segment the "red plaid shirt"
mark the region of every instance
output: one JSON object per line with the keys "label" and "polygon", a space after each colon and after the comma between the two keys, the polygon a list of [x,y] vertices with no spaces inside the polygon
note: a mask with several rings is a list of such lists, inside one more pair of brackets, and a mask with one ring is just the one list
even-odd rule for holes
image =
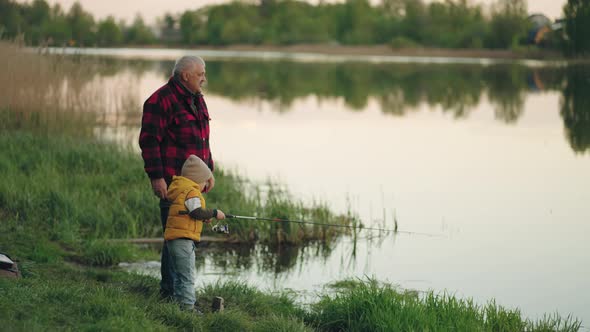
{"label": "red plaid shirt", "polygon": [[169,184],[173,175],[180,175],[182,166],[191,153],[201,158],[213,171],[214,165],[209,145],[209,114],[202,93],[193,94],[173,76],[169,81],[150,96],[144,103],[143,110],[142,124],[139,139],[145,170],[150,179],[164,178]]}

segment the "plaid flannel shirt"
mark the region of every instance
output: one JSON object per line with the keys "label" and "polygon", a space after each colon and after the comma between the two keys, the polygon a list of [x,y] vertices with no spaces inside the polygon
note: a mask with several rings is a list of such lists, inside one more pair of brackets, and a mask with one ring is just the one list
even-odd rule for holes
{"label": "plaid flannel shirt", "polygon": [[203,97],[201,93],[193,94],[175,78],[171,77],[169,81],[150,96],[145,102],[143,108],[142,124],[139,139],[139,143],[142,153],[145,171],[150,179],[164,178],[169,185],[173,175],[180,175],[183,164],[190,154],[194,154],[203,160],[213,172],[214,164],[209,145],[209,114]]}

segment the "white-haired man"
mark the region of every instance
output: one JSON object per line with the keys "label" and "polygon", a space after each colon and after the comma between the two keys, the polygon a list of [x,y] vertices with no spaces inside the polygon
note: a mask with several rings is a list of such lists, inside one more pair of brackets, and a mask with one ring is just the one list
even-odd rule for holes
{"label": "white-haired man", "polygon": [[[206,80],[205,62],[200,57],[192,56],[184,56],[176,61],[172,75],[168,82],[152,94],[144,103],[142,123],[139,139],[145,171],[150,179],[154,194],[160,198],[160,209],[162,226],[165,230],[170,204],[167,199],[167,189],[174,175],[180,175],[183,164],[190,155],[195,155],[205,162],[213,172],[214,164],[209,145],[209,113],[201,91],[202,87]],[[171,264],[168,248],[164,245],[161,258],[161,276],[160,291],[163,297],[171,297],[174,293],[174,274]],[[204,192],[211,190],[216,182],[212,176],[207,182]]]}

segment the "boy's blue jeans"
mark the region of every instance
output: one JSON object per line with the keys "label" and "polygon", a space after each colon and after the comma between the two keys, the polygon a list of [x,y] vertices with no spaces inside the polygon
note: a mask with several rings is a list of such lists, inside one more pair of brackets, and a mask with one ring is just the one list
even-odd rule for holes
{"label": "boy's blue jeans", "polygon": [[195,286],[195,251],[196,247],[194,241],[189,239],[173,239],[175,240],[166,241],[165,245],[167,246],[171,261],[172,268],[174,272],[174,299],[185,307],[192,306],[196,303]]}

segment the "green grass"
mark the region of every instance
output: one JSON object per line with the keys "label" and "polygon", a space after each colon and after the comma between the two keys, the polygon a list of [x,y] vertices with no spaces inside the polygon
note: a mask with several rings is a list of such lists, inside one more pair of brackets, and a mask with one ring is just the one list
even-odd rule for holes
{"label": "green grass", "polygon": [[417,292],[400,290],[388,284],[380,284],[374,280],[362,281],[346,280],[337,283],[334,287],[338,289],[335,294],[324,295],[312,308],[307,319],[312,325],[323,331],[575,331],[579,330],[581,323],[569,317],[564,319],[556,314],[535,322],[523,318],[518,309],[507,309],[497,305],[493,300],[482,306],[475,304],[471,299],[463,300],[447,294],[438,295],[432,292],[421,295]]}
{"label": "green grass", "polygon": [[295,294],[289,294],[285,292],[277,294],[267,294],[239,282],[231,281],[227,282],[218,282],[213,284],[205,285],[203,289],[203,293],[201,300],[211,304],[214,296],[222,296],[225,300],[225,309],[234,309],[246,312],[252,316],[266,316],[277,312],[291,316],[303,316],[304,311],[293,306]]}
{"label": "green grass", "polygon": [[[3,319],[3,328],[8,331],[52,330],[109,331],[133,330],[152,331],[179,330],[208,331],[509,331],[578,331],[581,323],[568,317],[564,319],[555,314],[535,322],[524,319],[518,310],[506,309],[492,302],[480,307],[469,300],[462,300],[449,295],[436,295],[431,292],[421,296],[416,292],[399,290],[388,284],[379,284],[375,281],[343,281],[346,285],[337,292],[325,295],[316,303],[304,308],[294,302],[294,294],[282,293],[266,293],[243,283],[231,281],[217,282],[197,289],[198,302],[205,315],[201,317],[180,310],[176,304],[160,300],[158,292],[158,281],[154,278],[116,271],[69,264],[35,263],[23,264],[24,279],[0,279],[0,309]],[[217,314],[211,311],[212,298],[221,295],[225,300],[225,311]]]}
{"label": "green grass", "polygon": [[[221,313],[210,313],[209,293],[197,294],[206,314],[202,318],[180,310],[176,304],[163,301],[159,299],[157,279],[120,272],[76,267],[69,264],[44,264],[34,267],[37,273],[18,280],[0,279],[0,312],[2,312],[3,329],[19,331],[41,330],[122,331],[134,330],[151,331],[184,330],[207,331],[264,331],[266,326],[273,324],[278,331],[306,330],[300,312],[290,300],[280,296],[275,299],[242,284],[234,297],[230,293],[236,289],[235,283],[225,287],[219,284],[215,290],[225,290],[227,309]],[[232,301],[241,301],[245,295],[252,297],[250,304],[257,303],[253,308],[265,307],[277,301],[281,302],[283,306],[274,310],[244,310],[244,304],[236,304]]]}
{"label": "green grass", "polygon": [[[80,138],[35,135],[19,131],[5,131],[0,134],[0,149],[4,152],[0,156],[0,213],[26,227],[40,228],[51,240],[70,245],[87,247],[89,252],[93,252],[92,247],[88,242],[99,239],[150,237],[161,237],[158,202],[149,187],[149,182],[143,170],[143,163],[139,155],[114,146]],[[295,200],[287,193],[276,189],[277,185],[269,184],[269,190],[262,200],[258,187],[220,168],[216,173],[216,188],[207,196],[208,206],[221,208],[226,212],[242,215],[256,215],[273,218],[312,219],[320,222],[347,224],[355,218],[332,214],[322,203],[309,206]],[[344,232],[341,228],[314,226],[289,223],[281,224],[255,221],[238,222],[229,220],[233,240],[242,242],[254,239],[268,243],[284,242],[294,244],[318,240],[329,240]],[[110,257],[96,258],[105,261]]]}

